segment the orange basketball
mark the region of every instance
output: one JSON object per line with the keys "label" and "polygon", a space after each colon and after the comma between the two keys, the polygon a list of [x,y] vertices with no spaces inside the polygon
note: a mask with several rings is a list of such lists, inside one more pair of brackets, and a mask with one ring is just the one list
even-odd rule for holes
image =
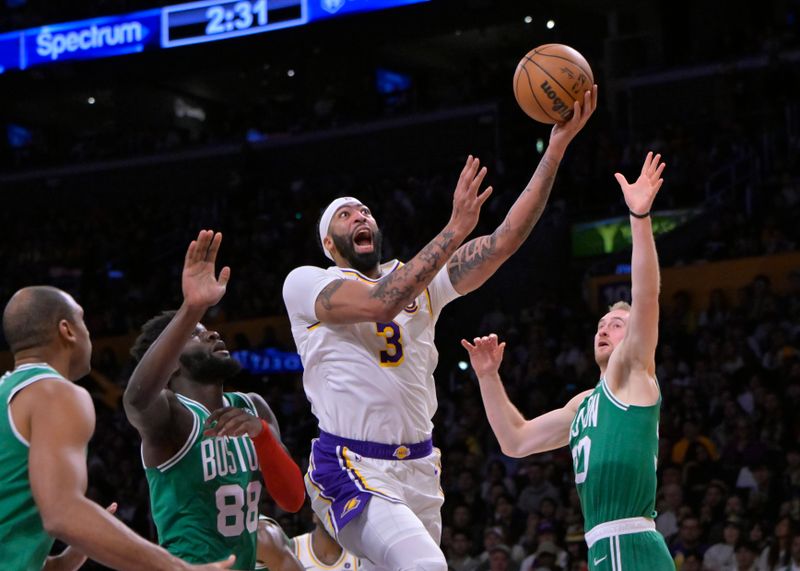
{"label": "orange basketball", "polygon": [[583,94],[592,88],[594,80],[592,71],[587,61],[577,50],[562,44],[545,44],[530,51],[521,59],[514,74],[513,87],[516,100],[524,112],[536,121],[548,124],[567,121],[572,117],[575,100],[583,101]]}

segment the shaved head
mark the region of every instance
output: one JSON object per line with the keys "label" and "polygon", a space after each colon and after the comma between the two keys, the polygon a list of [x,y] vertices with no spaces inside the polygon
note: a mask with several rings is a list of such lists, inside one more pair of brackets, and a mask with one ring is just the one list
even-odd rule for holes
{"label": "shaved head", "polygon": [[57,288],[49,286],[30,286],[17,291],[8,302],[3,313],[3,331],[11,352],[15,354],[23,350],[46,346],[54,340],[58,333],[58,325],[63,319],[75,324],[77,317],[77,305],[70,295]]}

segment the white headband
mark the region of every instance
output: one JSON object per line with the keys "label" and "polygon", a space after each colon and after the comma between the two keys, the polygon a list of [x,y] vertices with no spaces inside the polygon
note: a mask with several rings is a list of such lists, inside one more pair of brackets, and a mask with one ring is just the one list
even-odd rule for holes
{"label": "white headband", "polygon": [[364,204],[354,197],[340,197],[331,202],[324,211],[320,220],[319,229],[319,235],[321,244],[323,244],[323,250],[326,257],[332,261],[334,260],[331,254],[324,246],[324,239],[328,234],[332,219],[337,210],[343,206],[351,204]]}

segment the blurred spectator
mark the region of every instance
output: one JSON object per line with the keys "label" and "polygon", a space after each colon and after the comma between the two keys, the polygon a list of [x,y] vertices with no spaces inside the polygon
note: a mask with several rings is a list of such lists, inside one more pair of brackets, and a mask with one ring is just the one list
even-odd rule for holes
{"label": "blurred spectator", "polygon": [[705,553],[703,557],[703,566],[708,571],[733,571],[736,567],[735,549],[740,541],[742,533],[740,522],[733,520],[729,520],[725,522],[722,541],[711,546]]}

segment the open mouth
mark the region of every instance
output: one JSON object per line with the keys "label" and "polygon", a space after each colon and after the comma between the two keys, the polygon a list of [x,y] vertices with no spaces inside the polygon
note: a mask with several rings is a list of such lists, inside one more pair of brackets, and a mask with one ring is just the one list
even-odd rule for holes
{"label": "open mouth", "polygon": [[598,348],[610,347],[609,346],[611,345],[609,343],[604,341],[600,341],[599,343],[598,341]]}
{"label": "open mouth", "polygon": [[372,231],[367,227],[365,226],[357,229],[353,236],[353,244],[356,252],[361,253],[365,253],[372,252],[374,248]]}
{"label": "open mouth", "polygon": [[217,341],[214,345],[212,349],[212,353],[216,355],[225,356],[229,356],[230,354],[226,347],[225,343],[221,341]]}

